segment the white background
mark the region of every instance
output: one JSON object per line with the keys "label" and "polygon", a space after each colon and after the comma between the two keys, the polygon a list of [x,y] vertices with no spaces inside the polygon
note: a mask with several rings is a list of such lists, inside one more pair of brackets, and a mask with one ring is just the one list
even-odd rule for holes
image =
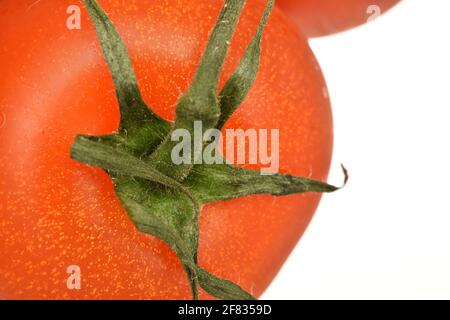
{"label": "white background", "polygon": [[333,105],[335,124],[335,151],[330,181],[337,184],[343,178],[339,166],[342,162],[348,167],[351,177],[348,186],[340,192],[325,196],[310,227],[263,298],[268,299],[413,299],[450,298],[450,33],[450,0],[403,0],[399,5],[370,24],[338,35],[311,40],[311,46],[320,62],[327,80]]}

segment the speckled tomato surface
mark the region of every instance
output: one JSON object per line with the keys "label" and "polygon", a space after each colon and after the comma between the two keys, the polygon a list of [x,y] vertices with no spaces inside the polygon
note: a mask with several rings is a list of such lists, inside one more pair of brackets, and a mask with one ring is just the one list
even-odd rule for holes
{"label": "speckled tomato surface", "polygon": [[308,37],[314,37],[327,35],[346,30],[361,25],[387,11],[401,0],[277,0],[276,3],[297,25]]}
{"label": "speckled tomato surface", "polygon": [[[119,113],[112,80],[87,13],[80,1],[48,0],[2,0],[0,4],[0,183],[0,298],[77,299],[190,299],[191,293],[185,274],[175,254],[160,240],[137,232],[117,199],[110,179],[102,170],[86,166],[70,159],[69,150],[76,133],[108,134],[118,127]],[[280,128],[280,171],[326,180],[332,148],[332,120],[326,87],[319,67],[305,40],[279,11],[275,10],[270,19],[263,40],[261,68],[255,84],[245,102],[227,124],[228,128]],[[257,296],[266,288],[306,228],[319,202],[319,193],[282,197],[256,196],[207,205],[201,212],[200,265],[216,275],[232,280]],[[100,0],[100,4],[109,14],[129,49],[145,101],[164,118],[174,120],[176,100],[189,85],[223,2],[207,0],[146,1]],[[222,79],[222,84],[238,62],[255,31],[264,8],[264,1],[249,0],[233,41]],[[67,30],[67,7],[74,4],[81,6],[81,30]],[[69,265],[78,265],[81,271],[81,290],[69,290],[66,285]]]}

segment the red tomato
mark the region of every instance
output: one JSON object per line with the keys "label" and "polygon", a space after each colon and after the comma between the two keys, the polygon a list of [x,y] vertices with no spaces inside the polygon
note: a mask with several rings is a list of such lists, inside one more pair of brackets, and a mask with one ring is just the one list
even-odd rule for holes
{"label": "red tomato", "polygon": [[[73,299],[190,299],[191,294],[186,276],[176,255],[160,240],[138,232],[126,214],[114,192],[111,180],[101,169],[89,167],[70,159],[69,150],[76,134],[108,134],[116,130],[120,118],[112,80],[91,22],[80,1],[45,0],[2,0],[0,4],[0,67],[2,71],[0,96],[0,298]],[[242,106],[227,124],[227,128],[280,128],[281,171],[326,180],[332,149],[332,119],[326,86],[319,67],[306,41],[276,9],[270,18],[263,40],[261,67],[255,84]],[[271,196],[254,196],[208,205],[202,210],[199,264],[213,274],[233,281],[258,297],[268,286],[308,225],[320,199],[319,193],[276,198]],[[154,110],[167,119],[173,120],[176,101],[189,86],[223,2],[207,0],[140,1],[100,0],[100,4],[110,16],[129,49],[144,98]],[[255,31],[265,6],[264,1],[249,0],[240,21],[222,77],[222,84],[233,71]],[[74,4],[81,6],[81,30],[67,30],[67,7]],[[79,266],[81,271],[81,290],[69,290],[66,285],[69,265]]]}
{"label": "red tomato", "polygon": [[277,0],[277,4],[297,25],[309,37],[314,37],[326,35],[346,30],[359,25],[363,24],[388,10],[401,0]]}

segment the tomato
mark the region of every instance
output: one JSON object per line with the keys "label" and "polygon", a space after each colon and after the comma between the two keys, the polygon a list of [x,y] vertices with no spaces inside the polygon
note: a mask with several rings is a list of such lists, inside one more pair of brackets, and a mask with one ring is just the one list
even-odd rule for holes
{"label": "tomato", "polygon": [[[138,232],[126,214],[114,192],[111,180],[105,172],[70,159],[69,150],[76,133],[107,134],[117,130],[119,114],[112,80],[90,20],[80,1],[49,0],[37,2],[33,0],[2,0],[0,4],[0,67],[2,74],[0,89],[0,291],[0,298],[68,299],[190,299],[191,292],[180,262],[166,244],[151,236]],[[261,66],[256,82],[242,105],[224,128],[280,128],[280,171],[325,180],[328,173],[332,148],[332,118],[326,86],[318,64],[306,41],[277,9],[270,18],[264,35]],[[265,290],[305,230],[320,200],[320,193],[277,197],[263,195],[210,204],[202,209],[199,264],[216,275],[234,281],[257,297]],[[110,16],[128,47],[145,101],[163,118],[174,120],[176,101],[189,85],[223,2],[207,0],[146,1],[100,0],[100,4]],[[232,43],[221,80],[222,85],[236,66],[255,31],[264,8],[263,1],[249,0]],[[67,7],[74,4],[81,8],[81,30],[66,28]],[[68,266],[79,266],[82,288],[71,290],[66,286]]]}
{"label": "tomato", "polygon": [[277,4],[296,24],[309,37],[314,37],[327,35],[346,30],[359,25],[363,24],[388,10],[401,0],[277,0]]}

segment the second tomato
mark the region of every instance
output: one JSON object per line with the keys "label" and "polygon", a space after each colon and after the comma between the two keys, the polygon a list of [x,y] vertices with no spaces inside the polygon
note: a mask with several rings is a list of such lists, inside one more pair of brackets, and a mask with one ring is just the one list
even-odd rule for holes
{"label": "second tomato", "polygon": [[277,0],[277,4],[296,24],[309,37],[315,37],[327,35],[346,30],[363,24],[379,16],[397,4],[401,0]]}

